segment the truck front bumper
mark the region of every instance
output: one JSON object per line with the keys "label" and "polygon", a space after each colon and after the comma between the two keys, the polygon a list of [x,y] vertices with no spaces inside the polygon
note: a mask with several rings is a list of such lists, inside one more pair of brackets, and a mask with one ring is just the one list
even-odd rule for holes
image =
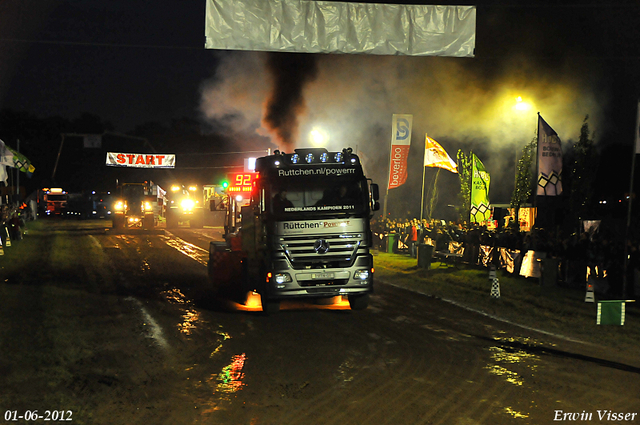
{"label": "truck front bumper", "polygon": [[289,267],[286,261],[276,261],[273,268],[267,277],[267,293],[269,298],[276,299],[283,299],[292,297],[318,297],[363,294],[373,292],[373,260],[371,254],[359,255],[352,266],[348,268],[326,268],[297,270]]}

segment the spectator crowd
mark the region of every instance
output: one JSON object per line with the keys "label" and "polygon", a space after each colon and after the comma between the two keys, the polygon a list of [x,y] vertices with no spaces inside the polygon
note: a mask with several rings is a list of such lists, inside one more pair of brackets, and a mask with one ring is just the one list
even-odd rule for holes
{"label": "spectator crowd", "polygon": [[[538,259],[550,259],[557,270],[557,283],[569,287],[584,288],[589,277],[598,284],[597,291],[613,295],[622,295],[625,251],[624,238],[616,237],[610,232],[596,227],[566,236],[534,226],[529,232],[520,231],[518,225],[492,229],[477,223],[447,222],[443,220],[410,218],[401,219],[391,218],[375,218],[371,223],[375,249],[404,254],[416,257],[419,245],[432,245],[434,252],[459,252],[464,263],[507,268],[509,272],[529,277],[539,277],[539,271],[531,273],[530,268],[536,269]],[[636,239],[631,239],[627,246],[628,263],[627,267],[629,288],[637,287],[640,264],[640,242]]]}

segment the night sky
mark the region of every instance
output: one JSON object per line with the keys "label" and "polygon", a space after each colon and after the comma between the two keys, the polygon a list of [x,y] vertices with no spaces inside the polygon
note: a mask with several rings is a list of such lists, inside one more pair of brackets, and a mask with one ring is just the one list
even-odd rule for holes
{"label": "night sky", "polygon": [[[336,149],[349,140],[365,155],[374,178],[383,183],[390,136],[391,113],[414,113],[413,144],[424,144],[424,132],[439,141],[453,158],[458,149],[471,150],[484,156],[486,165],[496,181],[504,178],[513,181],[513,165],[516,148],[529,141],[535,132],[536,112],[540,112],[568,146],[577,138],[586,114],[600,150],[619,145],[621,158],[618,168],[628,168],[640,87],[640,2],[630,0],[613,2],[584,0],[576,2],[478,2],[475,58],[381,57],[313,55],[318,74],[306,84],[299,122],[299,145],[305,145],[304,135],[319,122],[335,137]],[[4,0],[0,2],[0,108],[27,111],[40,117],[59,116],[72,120],[85,112],[97,115],[124,134],[147,122],[167,123],[176,118],[187,117],[200,121],[206,129],[216,128],[241,149],[278,147],[273,134],[261,123],[271,81],[264,53],[211,51],[204,49],[204,1],[52,0]],[[533,109],[523,118],[505,117],[503,104],[518,95],[533,103]],[[499,202],[507,202],[513,186],[491,186]],[[419,172],[408,184],[420,184]]]}

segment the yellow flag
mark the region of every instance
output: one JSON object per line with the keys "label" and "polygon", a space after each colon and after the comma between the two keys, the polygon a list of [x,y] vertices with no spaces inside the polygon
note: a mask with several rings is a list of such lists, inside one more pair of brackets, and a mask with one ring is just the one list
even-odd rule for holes
{"label": "yellow flag", "polygon": [[457,164],[452,160],[444,149],[439,143],[427,136],[426,137],[425,147],[424,166],[427,167],[433,167],[442,168],[454,173],[458,173],[457,168]]}

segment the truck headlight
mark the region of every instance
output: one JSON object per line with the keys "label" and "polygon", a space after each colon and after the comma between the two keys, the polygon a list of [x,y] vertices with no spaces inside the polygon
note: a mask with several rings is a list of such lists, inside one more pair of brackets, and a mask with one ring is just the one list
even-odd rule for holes
{"label": "truck headlight", "polygon": [[186,211],[190,211],[194,209],[195,203],[192,199],[185,199],[181,201],[181,205],[182,209]]}
{"label": "truck headlight", "polygon": [[125,206],[123,201],[117,201],[114,205],[114,210],[119,211],[123,210]]}
{"label": "truck headlight", "polygon": [[365,281],[366,280],[370,277],[370,271],[367,269],[359,269],[361,270],[356,270],[354,273],[354,279],[359,280]]}
{"label": "truck headlight", "polygon": [[276,273],[273,277],[274,282],[277,284],[281,284],[288,283],[292,282],[292,279],[289,273]]}

